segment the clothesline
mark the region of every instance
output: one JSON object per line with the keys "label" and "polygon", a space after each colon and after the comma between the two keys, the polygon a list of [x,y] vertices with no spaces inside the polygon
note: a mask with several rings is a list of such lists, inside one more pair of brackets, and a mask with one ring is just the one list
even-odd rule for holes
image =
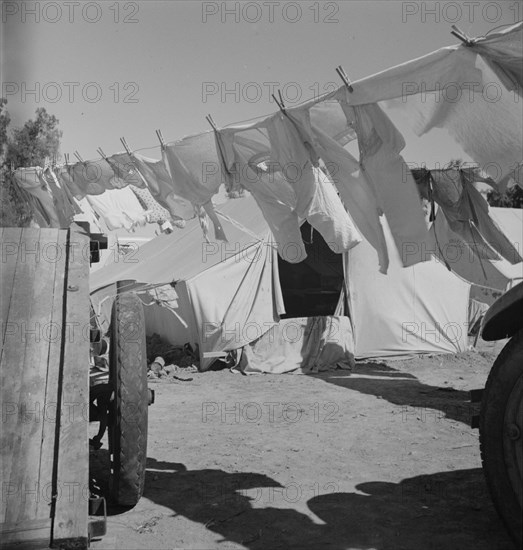
{"label": "clothesline", "polygon": [[[420,136],[435,127],[444,127],[472,158],[491,175],[496,170],[496,182],[512,176],[518,182],[523,140],[519,114],[520,104],[504,94],[494,103],[477,94],[475,102],[447,99],[441,89],[441,82],[484,85],[497,80],[520,94],[523,76],[515,61],[523,57],[519,49],[523,25],[518,24],[483,41],[467,38],[467,44],[448,47],[352,83],[339,67],[344,84],[335,91],[288,108],[277,100],[280,110],[266,116],[218,128],[210,116],[211,130],[166,143],[157,129],[162,155],[160,160],[149,159],[136,152],[112,154],[109,158],[99,149],[103,158],[87,162],[76,152],[79,163],[57,165],[58,177],[77,198],[85,196],[109,217],[114,209],[128,215],[123,205],[116,204],[127,194],[148,208],[146,194],[150,192],[152,204],[157,201],[173,219],[186,220],[197,215],[206,239],[209,218],[214,225],[215,239],[227,240],[211,199],[224,184],[228,194],[245,188],[252,193],[275,237],[280,255],[293,263],[307,257],[299,228],[300,220],[306,219],[322,236],[335,252],[346,252],[364,238],[377,250],[381,272],[387,272],[388,256],[380,217],[385,215],[405,267],[423,260],[419,253],[427,238],[427,228],[420,206],[420,196],[411,171],[401,155],[406,141],[378,103],[401,98],[396,107],[410,108],[411,120]],[[358,144],[359,158],[354,158],[345,147],[352,141]],[[298,252],[293,259],[284,256],[286,246],[296,245]],[[422,86],[435,97],[430,101],[418,94]],[[471,239],[463,241],[477,249],[475,235]],[[87,168],[95,170],[96,179],[88,177]],[[109,199],[117,203],[105,209],[104,202]],[[405,92],[405,82],[412,86]]]}

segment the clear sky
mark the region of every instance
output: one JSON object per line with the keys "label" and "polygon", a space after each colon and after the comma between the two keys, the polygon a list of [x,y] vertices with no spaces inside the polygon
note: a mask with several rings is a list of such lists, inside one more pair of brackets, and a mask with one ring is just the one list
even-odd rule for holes
{"label": "clear sky", "polygon": [[[280,87],[289,106],[341,85],[334,68],[341,63],[352,81],[457,42],[450,32],[453,23],[471,36],[478,36],[497,26],[522,20],[521,2],[444,2],[347,1],[253,2],[148,1],[34,2],[4,0],[2,7],[2,95],[8,99],[8,110],[16,127],[32,116],[37,107],[44,107],[59,118],[63,132],[62,154],[78,150],[84,159],[97,158],[97,146],[107,154],[123,150],[118,137],[125,136],[132,149],[155,148],[143,153],[159,157],[155,128],[160,128],[167,141],[210,129],[204,115],[211,113],[219,127],[277,110],[269,93]],[[403,155],[407,161],[445,164],[451,158],[467,158],[441,130],[419,139],[400,127],[408,143]]]}

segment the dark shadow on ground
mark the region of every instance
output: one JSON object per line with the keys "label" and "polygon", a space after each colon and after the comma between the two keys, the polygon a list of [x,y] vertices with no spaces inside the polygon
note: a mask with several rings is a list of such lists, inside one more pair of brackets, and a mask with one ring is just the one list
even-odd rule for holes
{"label": "dark shadow on ground", "polygon": [[[413,419],[424,415],[432,420],[448,418],[462,422],[470,427],[471,417],[479,412],[479,404],[471,404],[468,391],[461,391],[448,387],[441,387],[428,385],[421,382],[413,375],[393,368],[383,363],[373,362],[358,363],[351,371],[337,370],[312,375],[327,382],[362,393],[385,399],[389,402],[403,407],[402,413],[406,418]],[[358,375],[364,375],[366,378],[359,378]]]}
{"label": "dark shadow on ground", "polygon": [[[362,550],[446,550],[451,548],[471,550],[509,550],[513,549],[494,510],[487,491],[481,469],[443,472],[406,479],[397,484],[377,481],[356,485],[357,492],[339,492],[317,496],[306,501],[312,517],[294,509],[299,503],[281,500],[282,486],[266,475],[248,472],[229,473],[218,469],[188,470],[183,464],[158,461],[148,458],[144,497],[155,503],[204,526],[222,537],[220,543],[235,542],[251,550],[273,549],[318,549],[343,550],[350,548]],[[110,514],[115,515],[125,510],[110,506]],[[92,472],[95,476],[103,462],[97,461]]]}

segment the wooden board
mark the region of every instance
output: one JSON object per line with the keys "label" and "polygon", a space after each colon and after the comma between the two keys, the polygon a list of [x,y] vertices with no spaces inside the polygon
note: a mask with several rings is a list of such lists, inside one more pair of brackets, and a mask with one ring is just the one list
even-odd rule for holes
{"label": "wooden board", "polygon": [[0,380],[2,391],[1,470],[3,486],[3,497],[0,504],[0,538],[3,548],[46,548],[53,540],[62,547],[86,548],[88,512],[88,438],[89,290],[88,285],[89,263],[89,236],[74,225],[71,230],[45,229],[17,229],[3,228],[0,233],[1,243],[1,322]]}
{"label": "wooden board", "polygon": [[63,345],[63,357],[60,388],[60,400],[63,412],[60,427],[57,466],[57,486],[59,495],[62,490],[61,497],[57,497],[53,528],[53,544],[59,544],[62,548],[70,546],[77,548],[78,543],[87,543],[88,500],[89,494],[88,457],[89,343],[90,310],[89,293],[89,236],[77,226],[73,225],[70,230],[69,249],[65,290],[65,317],[69,326]]}

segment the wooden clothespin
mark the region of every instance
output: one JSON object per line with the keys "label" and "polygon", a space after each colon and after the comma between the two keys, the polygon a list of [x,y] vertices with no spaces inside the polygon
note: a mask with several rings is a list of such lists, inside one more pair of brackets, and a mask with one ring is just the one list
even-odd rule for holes
{"label": "wooden clothespin", "polygon": [[281,112],[284,113],[286,112],[285,106],[282,95],[280,90],[278,90],[279,99],[279,101],[273,93],[272,96],[272,97],[275,102],[278,106]]}
{"label": "wooden clothespin", "polygon": [[85,165],[86,164],[85,162],[77,151],[75,151],[74,154],[79,161],[83,164]]}
{"label": "wooden clothespin", "polygon": [[165,144],[161,130],[157,129],[156,132],[156,134],[160,142],[162,150],[163,149],[165,149]]}
{"label": "wooden clothespin", "polygon": [[[132,155],[132,152],[124,137],[121,137],[120,140],[126,151],[134,168],[138,174],[140,178],[147,188],[148,185],[147,182],[145,178],[141,172]],[[163,140],[163,136],[162,135],[162,139],[161,142]],[[161,135],[161,131],[160,134],[159,139]]]}
{"label": "wooden clothespin", "polygon": [[68,153],[64,153],[64,159],[67,166],[69,163],[69,155]]}
{"label": "wooden clothespin", "polygon": [[473,44],[473,40],[462,31],[456,25],[452,25],[451,27],[452,29],[451,34],[455,36],[467,46],[471,46]]}
{"label": "wooden clothespin", "polygon": [[99,147],[97,150],[97,151],[101,156],[104,160],[107,160],[107,157],[101,148]]}
{"label": "wooden clothespin", "polygon": [[351,93],[353,92],[353,88],[350,81],[348,76],[345,71],[341,65],[340,64],[337,68],[336,66],[336,71],[342,80],[343,82]]}
{"label": "wooden clothespin", "polygon": [[124,137],[121,137],[120,140],[125,149],[126,153],[130,156],[131,156],[131,151]]}
{"label": "wooden clothespin", "polygon": [[207,121],[211,126],[212,128],[215,132],[218,132],[218,129],[215,122],[210,114],[209,114],[205,117]]}

